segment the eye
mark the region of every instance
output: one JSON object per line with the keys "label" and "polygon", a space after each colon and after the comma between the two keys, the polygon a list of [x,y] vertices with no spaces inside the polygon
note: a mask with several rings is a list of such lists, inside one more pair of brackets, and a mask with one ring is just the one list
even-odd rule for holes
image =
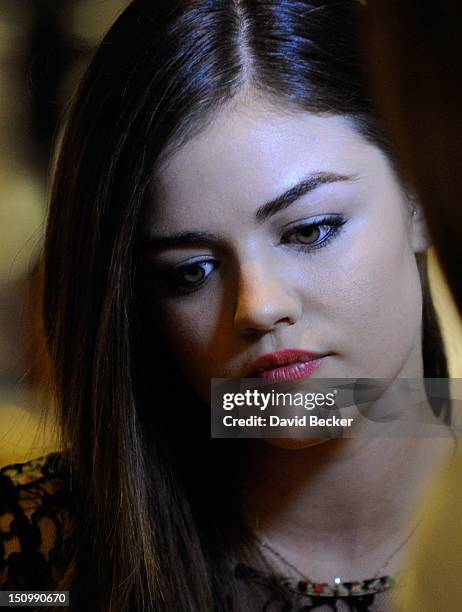
{"label": "eye", "polygon": [[[289,231],[285,233],[281,240],[281,244],[294,243],[302,249],[307,250],[312,250],[326,246],[334,237],[345,223],[345,219],[340,215],[330,215],[308,222],[296,225]],[[295,237],[295,242],[291,239]]]}
{"label": "eye", "polygon": [[218,266],[218,262],[211,260],[198,260],[185,265],[184,264],[161,271],[161,286],[164,290],[168,290],[175,293],[189,293],[202,286],[214,268]]}
{"label": "eye", "polygon": [[[294,235],[298,235],[298,241],[302,244],[312,245],[319,241],[319,239],[323,236],[323,227],[318,225],[304,225],[291,234]],[[324,230],[325,231],[329,230]]]}
{"label": "eye", "polygon": [[213,267],[210,262],[200,262],[187,266],[185,266],[177,270],[177,275],[180,280],[186,284],[193,285],[202,282],[208,275],[207,269],[208,270]]}

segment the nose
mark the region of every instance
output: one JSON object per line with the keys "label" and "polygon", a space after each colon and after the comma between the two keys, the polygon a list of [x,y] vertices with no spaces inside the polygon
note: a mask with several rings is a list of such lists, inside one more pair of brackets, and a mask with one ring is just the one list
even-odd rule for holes
{"label": "nose", "polygon": [[292,325],[298,320],[301,314],[301,303],[288,289],[278,276],[262,264],[253,263],[240,271],[237,301],[234,320],[235,329],[244,335],[250,335],[272,331],[283,325]]}

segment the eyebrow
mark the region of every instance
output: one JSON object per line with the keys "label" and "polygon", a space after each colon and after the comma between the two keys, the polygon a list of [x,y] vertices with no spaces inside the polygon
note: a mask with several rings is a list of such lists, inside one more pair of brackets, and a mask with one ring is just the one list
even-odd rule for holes
{"label": "eyebrow", "polygon": [[[339,182],[352,181],[359,179],[358,175],[346,175],[330,172],[320,172],[310,174],[282,194],[260,206],[256,211],[254,215],[256,223],[261,224],[274,215],[288,207],[299,198],[313,191],[322,185]],[[219,242],[219,237],[205,230],[192,230],[190,231],[182,231],[162,236],[151,236],[147,238],[144,246],[149,249],[153,249],[158,250],[171,247],[198,244]]]}

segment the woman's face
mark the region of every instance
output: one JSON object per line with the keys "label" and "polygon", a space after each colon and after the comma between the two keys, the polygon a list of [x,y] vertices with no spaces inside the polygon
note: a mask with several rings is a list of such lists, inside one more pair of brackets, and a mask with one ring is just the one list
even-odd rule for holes
{"label": "woman's face", "polygon": [[[319,116],[304,112],[293,113],[249,103],[220,114],[201,134],[182,147],[155,173],[151,207],[147,210],[146,233],[152,241],[148,249],[149,277],[154,294],[157,321],[182,369],[202,398],[209,402],[211,378],[247,378],[253,361],[265,353],[291,348],[317,352],[326,355],[314,376],[323,378],[360,377],[392,378],[422,376],[421,335],[421,287],[414,254],[427,248],[422,221],[413,221],[400,187],[383,153],[358,134],[345,117]],[[304,180],[305,186],[298,196],[279,198]]]}

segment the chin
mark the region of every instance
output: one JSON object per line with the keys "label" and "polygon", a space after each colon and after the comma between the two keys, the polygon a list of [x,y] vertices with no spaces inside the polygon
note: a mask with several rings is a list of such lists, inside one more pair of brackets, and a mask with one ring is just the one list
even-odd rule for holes
{"label": "chin", "polygon": [[331,438],[316,438],[269,438],[263,439],[263,442],[270,445],[287,450],[298,450],[307,448],[315,446],[329,441]]}

